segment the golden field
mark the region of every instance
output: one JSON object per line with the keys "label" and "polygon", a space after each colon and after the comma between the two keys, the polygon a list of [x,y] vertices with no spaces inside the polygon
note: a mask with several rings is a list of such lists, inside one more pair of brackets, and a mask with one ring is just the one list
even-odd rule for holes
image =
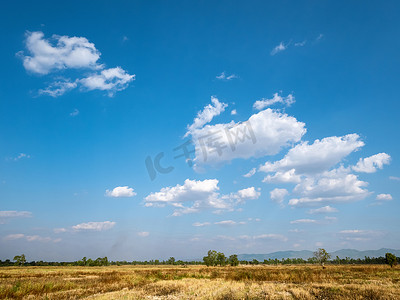
{"label": "golden field", "polygon": [[192,266],[118,266],[96,267],[0,267],[0,299],[400,299],[400,268],[381,265],[345,265],[341,266],[329,265],[324,269],[315,265],[299,265],[269,266],[260,265],[256,266],[220,267]]}

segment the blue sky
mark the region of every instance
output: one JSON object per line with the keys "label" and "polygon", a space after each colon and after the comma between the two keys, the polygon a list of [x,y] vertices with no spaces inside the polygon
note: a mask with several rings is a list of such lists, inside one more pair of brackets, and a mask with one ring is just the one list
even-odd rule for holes
{"label": "blue sky", "polygon": [[[1,48],[0,123],[0,260],[25,252],[28,260],[71,260],[89,257],[107,256],[112,259],[200,258],[210,249],[231,253],[266,253],[280,250],[325,248],[329,251],[345,248],[372,249],[383,247],[400,248],[399,211],[400,184],[398,102],[400,32],[399,5],[396,1],[352,3],[345,1],[113,1],[70,1],[66,3],[15,1],[3,3],[0,15]],[[175,157],[184,152],[173,150],[189,142],[190,157]],[[146,165],[162,155],[152,177]]]}

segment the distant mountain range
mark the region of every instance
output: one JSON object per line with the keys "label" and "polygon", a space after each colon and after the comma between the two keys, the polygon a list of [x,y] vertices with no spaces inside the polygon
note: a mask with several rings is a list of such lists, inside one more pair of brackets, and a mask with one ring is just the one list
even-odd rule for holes
{"label": "distant mountain range", "polygon": [[[250,261],[256,258],[258,261],[262,261],[265,259],[273,259],[294,258],[298,258],[307,259],[313,256],[313,251],[307,250],[302,250],[300,251],[280,251],[267,254],[239,254],[238,257],[239,260],[245,260]],[[367,250],[361,251],[353,249],[343,249],[332,252],[330,252],[332,260],[337,256],[343,259],[347,257],[354,259],[363,259],[365,256],[370,257],[379,257],[383,256],[388,252],[392,253],[398,257],[400,257],[400,250],[390,249],[386,248],[382,248],[378,250]]]}

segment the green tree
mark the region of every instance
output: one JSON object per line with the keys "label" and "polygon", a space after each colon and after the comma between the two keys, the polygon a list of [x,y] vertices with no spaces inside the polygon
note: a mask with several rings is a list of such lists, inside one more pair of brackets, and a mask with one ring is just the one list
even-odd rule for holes
{"label": "green tree", "polygon": [[216,259],[216,263],[220,265],[221,266],[222,266],[226,265],[227,261],[227,259],[225,255],[223,254],[225,253],[219,252],[218,253]]}
{"label": "green tree", "polygon": [[15,265],[22,266],[26,263],[26,259],[24,254],[17,256],[15,256],[13,260],[15,261]]}
{"label": "green tree", "polygon": [[217,257],[218,253],[214,250],[209,250],[207,256],[203,257],[203,259],[204,263],[208,266],[215,266],[217,263]]}
{"label": "green tree", "polygon": [[170,265],[174,265],[175,263],[175,258],[174,257],[170,257],[167,261],[166,263]]}
{"label": "green tree", "polygon": [[330,255],[325,249],[321,248],[320,248],[315,252],[314,253],[314,257],[318,263],[320,263],[324,268],[324,263],[325,263],[329,260],[331,256]]}
{"label": "green tree", "polygon": [[395,255],[391,253],[386,253],[385,256],[385,260],[386,264],[389,264],[392,268],[395,265],[397,265],[397,259]]}
{"label": "green tree", "polygon": [[228,261],[231,266],[237,266],[239,265],[239,261],[237,255],[235,254],[231,255],[230,254]]}

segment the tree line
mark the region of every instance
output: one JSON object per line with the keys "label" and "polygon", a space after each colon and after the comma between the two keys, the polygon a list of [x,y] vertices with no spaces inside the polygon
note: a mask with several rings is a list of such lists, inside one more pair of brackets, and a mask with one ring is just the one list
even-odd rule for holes
{"label": "tree line", "polygon": [[15,256],[12,262],[8,259],[4,261],[0,260],[0,267],[3,266],[87,266],[91,267],[98,266],[121,265],[182,265],[180,266],[191,265],[221,266],[256,265],[277,265],[300,264],[320,264],[324,266],[324,264],[344,265],[353,264],[387,264],[392,267],[400,263],[400,258],[391,253],[386,253],[385,257],[364,257],[364,259],[354,259],[347,257],[343,259],[338,257],[331,259],[330,254],[324,249],[320,248],[315,252],[313,257],[306,259],[298,258],[266,259],[260,262],[256,259],[250,260],[239,260],[237,255],[233,254],[228,257],[223,253],[213,250],[209,250],[206,256],[203,257],[203,261],[190,261],[176,260],[173,256],[166,260],[132,261],[109,261],[107,257],[94,259],[84,257],[80,260],[71,262],[57,262],[35,261],[28,262],[24,254]]}

